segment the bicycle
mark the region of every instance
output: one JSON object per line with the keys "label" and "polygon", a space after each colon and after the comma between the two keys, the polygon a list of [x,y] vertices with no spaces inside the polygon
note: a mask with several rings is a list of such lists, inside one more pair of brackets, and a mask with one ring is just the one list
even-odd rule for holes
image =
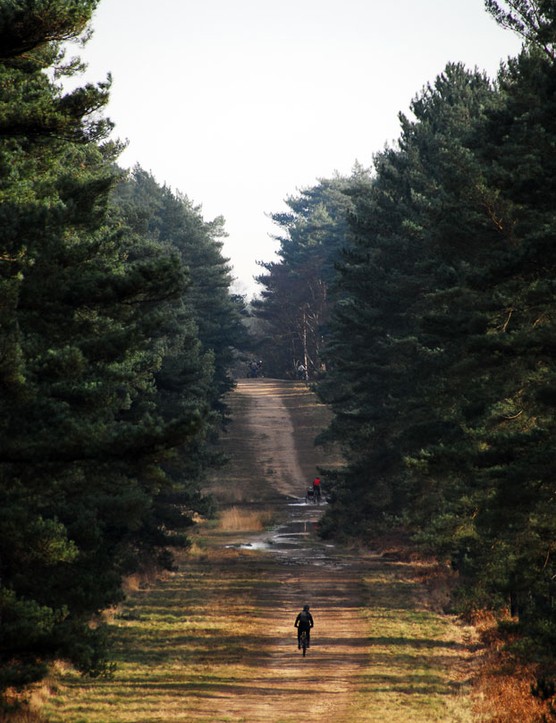
{"label": "bicycle", "polygon": [[304,656],[305,658],[308,645],[308,640],[307,633],[306,629],[301,632],[300,638],[300,642],[303,658]]}

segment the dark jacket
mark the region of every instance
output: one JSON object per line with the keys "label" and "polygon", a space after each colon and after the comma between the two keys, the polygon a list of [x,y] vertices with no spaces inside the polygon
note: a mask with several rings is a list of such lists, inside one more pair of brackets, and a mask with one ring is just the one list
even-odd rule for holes
{"label": "dark jacket", "polygon": [[298,614],[294,625],[296,627],[308,629],[313,627],[314,623],[313,618],[310,612],[303,610]]}

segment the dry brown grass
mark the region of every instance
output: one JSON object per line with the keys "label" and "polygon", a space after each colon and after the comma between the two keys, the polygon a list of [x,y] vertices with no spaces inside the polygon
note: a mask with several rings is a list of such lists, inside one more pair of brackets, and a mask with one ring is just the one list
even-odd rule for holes
{"label": "dry brown grass", "polygon": [[14,706],[13,710],[0,710],[0,723],[47,723],[46,719],[41,715],[40,711],[49,694],[49,686],[46,680],[41,683],[30,687],[23,695],[16,692],[7,691],[4,695],[4,700],[10,706]]}
{"label": "dry brown grass", "polygon": [[140,571],[128,576],[123,580],[122,587],[125,594],[132,593],[155,584],[159,578],[164,576],[164,572],[153,566],[145,567]]}
{"label": "dry brown grass", "polygon": [[[468,631],[472,631],[470,644],[483,650],[476,657],[477,662],[474,686],[476,703],[475,712],[478,720],[493,723],[545,723],[556,719],[550,707],[551,701],[543,701],[531,694],[531,688],[536,682],[539,673],[534,665],[525,665],[508,652],[507,645],[510,641],[508,635],[501,632],[499,624],[500,619],[487,611],[477,611],[466,620],[469,624]],[[441,612],[449,608],[456,576],[450,569],[431,559],[424,559],[401,541],[394,538],[390,540],[381,539],[378,547],[387,550],[389,557],[412,563],[416,573],[416,580],[423,585],[419,602],[424,608]]]}
{"label": "dry brown grass", "polygon": [[267,510],[260,511],[258,510],[248,510],[239,508],[234,506],[222,512],[219,517],[218,525],[219,531],[230,532],[256,532],[265,530],[270,524],[272,520],[272,513]]}
{"label": "dry brown grass", "polygon": [[20,710],[4,714],[0,713],[0,721],[3,723],[48,723],[46,719],[37,712],[31,709],[25,707]]}
{"label": "dry brown grass", "polygon": [[500,632],[497,619],[492,614],[483,612],[475,615],[473,622],[485,647],[483,655],[480,662],[476,685],[478,695],[476,709],[479,719],[495,723],[543,723],[554,719],[548,701],[542,701],[531,694],[531,686],[536,682],[536,666],[520,663],[506,648],[509,639]]}
{"label": "dry brown grass", "polygon": [[547,703],[531,696],[530,686],[534,679],[531,669],[523,667],[515,667],[509,672],[502,672],[487,668],[481,675],[479,679],[480,697],[476,712],[481,716],[480,720],[487,720],[493,723],[539,723],[553,719],[550,715]]}

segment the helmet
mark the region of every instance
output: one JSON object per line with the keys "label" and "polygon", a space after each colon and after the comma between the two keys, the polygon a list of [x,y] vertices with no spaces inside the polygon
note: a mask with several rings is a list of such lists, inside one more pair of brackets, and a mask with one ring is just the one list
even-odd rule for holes
{"label": "helmet", "polygon": [[305,604],[303,608],[303,610],[308,611],[309,611],[310,607],[308,604]]}

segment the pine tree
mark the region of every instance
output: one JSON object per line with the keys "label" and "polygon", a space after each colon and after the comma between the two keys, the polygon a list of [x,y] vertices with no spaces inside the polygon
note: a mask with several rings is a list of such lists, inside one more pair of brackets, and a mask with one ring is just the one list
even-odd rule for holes
{"label": "pine tree", "polygon": [[447,557],[461,574],[462,594],[470,603],[497,608],[508,606],[543,658],[555,639],[552,617],[553,595],[554,486],[552,481],[554,384],[552,368],[554,297],[552,285],[554,224],[554,63],[533,43],[501,71],[496,88],[485,78],[453,65],[411,105],[416,120],[403,119],[399,147],[386,150],[377,160],[373,186],[354,196],[354,247],[343,256],[340,285],[344,294],[335,307],[328,356],[330,372],[320,391],[336,412],[330,434],[344,444],[348,465],[335,484],[333,503],[324,521],[324,533],[348,529],[364,535],[399,523],[436,554]]}
{"label": "pine tree", "polygon": [[[2,644],[0,686],[24,684],[44,674],[44,660],[71,646],[71,630],[80,627],[84,642],[90,636],[78,611],[59,598],[62,579],[79,558],[78,546],[57,514],[50,514],[50,498],[62,495],[62,471],[55,461],[59,436],[52,428],[66,419],[66,431],[71,435],[71,423],[66,416],[67,396],[81,362],[79,352],[63,344],[65,324],[73,322],[57,307],[71,292],[73,281],[68,270],[86,256],[86,243],[72,245],[71,238],[80,207],[85,226],[95,216],[112,178],[104,161],[114,155],[109,143],[101,150],[94,144],[103,140],[110,125],[105,121],[88,121],[88,108],[102,106],[107,97],[107,86],[91,87],[65,95],[41,71],[53,63],[63,63],[58,41],[79,35],[95,4],[77,2],[72,10],[53,3],[21,3],[2,6],[0,20],[2,35],[0,138],[2,252],[0,270],[1,297],[0,386],[3,398],[0,426],[3,447],[0,457],[0,549],[0,605]],[[94,670],[96,663],[86,654],[74,658],[82,667]],[[56,268],[62,272],[57,286],[47,274]],[[67,172],[77,160],[82,172]],[[62,454],[67,456],[73,442],[68,439]],[[99,193],[89,193],[93,184]]]}
{"label": "pine tree", "polygon": [[[475,120],[492,96],[489,80],[458,65],[451,65],[411,103],[415,120],[401,116],[402,133],[397,147],[389,148],[376,158],[373,182],[353,189],[354,210],[350,217],[354,239],[353,247],[344,254],[339,285],[343,296],[335,307],[327,360],[331,373],[320,389],[323,398],[331,404],[336,414],[329,434],[344,443],[348,467],[335,484],[335,503],[326,519],[326,529],[340,531],[357,506],[356,527],[361,533],[376,531],[393,519],[402,519],[413,506],[417,488],[405,461],[428,443],[456,431],[458,421],[451,418],[449,388],[445,400],[441,399],[442,378],[449,381],[447,341],[433,334],[431,295],[451,293],[466,270],[460,260],[445,253],[440,245],[446,237],[452,245],[465,244],[465,229],[483,223],[482,201],[479,196],[480,174],[465,141]],[[454,336],[469,320],[439,319],[441,330],[449,329]]]}
{"label": "pine tree", "polygon": [[494,0],[485,0],[485,6],[488,11],[501,26],[512,30],[521,36],[529,44],[541,49],[553,62],[556,58],[555,49],[556,33],[555,29],[556,23],[556,9],[552,0],[505,0],[501,3]]}
{"label": "pine tree", "polygon": [[224,219],[220,217],[208,222],[203,219],[201,207],[195,205],[185,196],[157,183],[151,175],[137,167],[128,181],[118,186],[114,198],[125,223],[134,231],[172,254],[177,254],[181,266],[188,272],[187,286],[179,302],[185,306],[196,328],[205,365],[210,369],[210,390],[204,390],[210,397],[211,408],[219,413],[223,412],[222,398],[234,386],[229,372],[238,350],[248,342],[243,319],[246,313],[243,299],[230,293],[232,280],[229,262],[222,254],[222,240],[225,236]]}
{"label": "pine tree", "polygon": [[502,104],[491,113],[479,136],[488,170],[487,183],[496,191],[505,214],[498,214],[505,231],[506,245],[494,263],[476,273],[476,281],[494,302],[487,334],[475,341],[476,362],[490,369],[488,404],[469,418],[469,426],[477,442],[477,480],[485,491],[483,503],[475,520],[476,532],[481,544],[468,568],[473,585],[508,603],[534,638],[540,635],[541,649],[556,639],[551,610],[555,593],[553,553],[554,489],[552,467],[554,429],[553,370],[550,362],[554,345],[554,235],[556,227],[553,202],[556,173],[552,150],[556,137],[554,94],[556,79],[554,62],[534,46],[505,67],[500,79]]}
{"label": "pine tree", "polygon": [[[348,241],[347,214],[352,202],[346,192],[351,180],[339,177],[322,179],[317,186],[306,189],[297,196],[287,198],[288,212],[272,214],[272,219],[279,229],[276,239],[281,244],[277,253],[280,261],[261,263],[266,272],[257,277],[263,288],[261,297],[253,302],[254,313],[262,322],[262,337],[259,341],[259,352],[265,359],[265,365],[271,374],[280,377],[295,376],[299,363],[304,366],[310,378],[320,375],[322,363],[322,348],[328,322],[335,276],[335,263],[339,257],[340,250]],[[364,175],[362,169],[355,169],[354,175]]]}
{"label": "pine tree", "polygon": [[[191,480],[179,485],[167,470],[176,454],[198,449],[207,432],[212,398],[196,324],[182,306],[189,275],[179,254],[130,232],[110,207],[110,191],[121,175],[114,163],[121,147],[107,138],[112,124],[99,115],[108,98],[109,82],[65,92],[58,78],[80,71],[79,62],[64,63],[59,42],[80,35],[96,3],[34,2],[28,1],[0,9],[0,31],[7,35],[0,64],[0,292],[0,387],[3,399],[0,422],[0,687],[24,685],[43,676],[48,661],[61,656],[92,675],[107,669],[103,626],[90,626],[91,616],[121,599],[121,580],[144,554],[155,555],[180,539],[167,531],[187,526],[192,505],[201,504],[199,493],[190,493]],[[162,379],[171,379],[170,367],[179,363],[179,386],[170,404]],[[172,498],[177,494],[189,504],[178,508]]]}

